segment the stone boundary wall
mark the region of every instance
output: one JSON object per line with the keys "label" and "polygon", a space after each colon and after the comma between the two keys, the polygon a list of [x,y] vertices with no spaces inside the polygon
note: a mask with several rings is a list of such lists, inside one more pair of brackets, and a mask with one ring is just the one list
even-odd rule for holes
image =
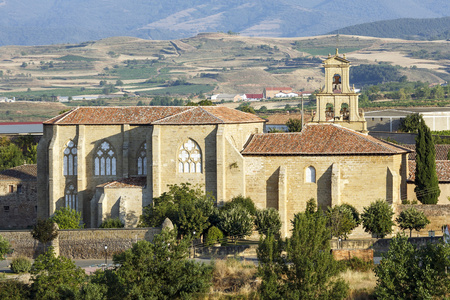
{"label": "stone boundary wall", "polygon": [[374,250],[372,249],[357,249],[353,250],[347,249],[333,249],[332,252],[333,257],[337,260],[348,260],[355,257],[360,259],[364,261],[373,262],[374,254]]}
{"label": "stone boundary wall", "polygon": [[[343,250],[368,249],[372,249],[375,251],[385,252],[389,249],[389,245],[391,238],[378,239],[372,238],[374,239],[342,240],[339,244],[338,240],[333,239],[330,244],[332,249]],[[411,244],[419,246],[424,245],[428,243],[436,243],[442,241],[442,236],[437,236],[435,237],[416,237],[408,238],[408,240]]]}
{"label": "stone boundary wall", "polygon": [[[160,232],[161,228],[135,228],[133,229],[89,229],[67,230],[60,230],[57,238],[52,242],[52,246],[62,255],[71,259],[94,259],[105,258],[106,253],[109,259],[115,254],[131,248],[132,244],[140,240],[152,241],[154,236]],[[14,251],[11,257],[24,256],[34,258],[44,251],[43,245],[32,238],[29,230],[22,230],[18,231],[0,231],[0,235],[10,242]],[[105,253],[105,245],[107,246],[107,252]]]}

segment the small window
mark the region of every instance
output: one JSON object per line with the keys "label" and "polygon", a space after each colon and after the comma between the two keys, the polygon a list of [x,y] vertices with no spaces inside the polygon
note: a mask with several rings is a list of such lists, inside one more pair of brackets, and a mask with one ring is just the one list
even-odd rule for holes
{"label": "small window", "polygon": [[310,183],[315,183],[316,181],[316,171],[314,167],[310,166],[305,171],[305,182]]}
{"label": "small window", "polygon": [[38,210],[38,208],[39,207],[35,206],[35,210],[36,214]]}
{"label": "small window", "polygon": [[17,193],[22,193],[22,185],[20,184],[18,185],[17,186]]}
{"label": "small window", "polygon": [[10,207],[8,206],[4,206],[4,212],[7,213],[10,211]]}
{"label": "small window", "polygon": [[14,186],[13,185],[9,185],[8,189],[9,191],[9,193],[13,193],[14,191]]}
{"label": "small window", "polygon": [[383,118],[380,118],[380,121],[383,121]]}

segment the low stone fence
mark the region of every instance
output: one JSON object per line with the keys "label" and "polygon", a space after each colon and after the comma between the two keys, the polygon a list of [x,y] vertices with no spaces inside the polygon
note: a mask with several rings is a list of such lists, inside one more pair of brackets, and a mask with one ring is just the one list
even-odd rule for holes
{"label": "low stone fence", "polygon": [[333,249],[332,252],[333,257],[337,260],[350,260],[350,259],[355,257],[360,259],[364,261],[372,261],[373,263],[374,254],[374,250],[372,249],[358,249],[354,250],[342,249]]}
{"label": "low stone fence", "polygon": [[[109,257],[125,250],[131,248],[132,244],[140,240],[152,241],[154,236],[161,231],[159,228],[135,228],[131,229],[90,229],[68,230],[58,230],[58,236],[51,244],[59,254],[72,259],[93,259],[104,258],[106,254]],[[24,256],[32,258],[36,257],[44,251],[43,245],[32,238],[29,230],[21,230],[19,231],[0,231],[0,235],[11,243],[14,250],[13,257]],[[107,246],[107,250],[105,252],[105,246]]]}

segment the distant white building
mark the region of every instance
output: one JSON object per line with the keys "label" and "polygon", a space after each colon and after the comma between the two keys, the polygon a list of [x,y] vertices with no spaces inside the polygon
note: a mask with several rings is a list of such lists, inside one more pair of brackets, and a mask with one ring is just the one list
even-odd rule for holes
{"label": "distant white building", "polygon": [[291,92],[288,93],[280,92],[276,94],[275,93],[275,98],[287,98],[298,97],[299,95],[297,93]]}

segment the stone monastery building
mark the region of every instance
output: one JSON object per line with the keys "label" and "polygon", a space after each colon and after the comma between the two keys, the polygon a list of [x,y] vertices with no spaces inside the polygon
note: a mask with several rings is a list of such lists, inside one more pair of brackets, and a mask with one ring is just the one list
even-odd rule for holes
{"label": "stone monastery building", "polygon": [[152,199],[169,190],[167,185],[184,183],[199,184],[208,192],[212,193],[220,205],[238,195],[250,196],[258,208],[272,207],[279,210],[283,224],[282,230],[285,235],[289,232],[291,220],[296,212],[304,211],[308,199],[314,198],[322,208],[348,202],[360,211],[378,198],[393,204],[401,204],[401,198],[406,196],[407,160],[409,149],[383,142],[368,135],[363,114],[358,109],[358,96],[349,85],[349,62],[337,53],[324,61],[326,81],[325,87],[317,96],[317,114],[301,133],[264,133],[264,120],[254,115],[223,107],[79,107],[44,122],[44,134],[38,146],[38,218],[47,218],[58,208],[68,206],[81,212],[87,227],[98,227],[107,217],[120,217],[127,227],[136,226],[143,207],[152,203]]}

